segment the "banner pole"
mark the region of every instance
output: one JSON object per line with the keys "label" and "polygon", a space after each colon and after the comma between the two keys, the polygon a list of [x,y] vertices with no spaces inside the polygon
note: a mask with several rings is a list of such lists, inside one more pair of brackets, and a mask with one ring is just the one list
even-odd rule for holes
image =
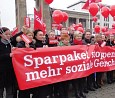
{"label": "banner pole", "polygon": [[90,20],[91,16],[90,18],[90,12],[89,15],[89,30],[90,28]]}

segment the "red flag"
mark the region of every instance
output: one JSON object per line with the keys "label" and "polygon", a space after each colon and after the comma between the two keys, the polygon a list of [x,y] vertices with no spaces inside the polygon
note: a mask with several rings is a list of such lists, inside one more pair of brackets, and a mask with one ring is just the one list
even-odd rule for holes
{"label": "red flag", "polygon": [[89,4],[94,3],[92,2],[97,3],[103,1],[101,0],[87,0],[83,7],[82,8],[82,9],[86,9],[87,10],[89,6]]}
{"label": "red flag", "polygon": [[24,17],[24,25],[26,25],[29,29],[30,27],[30,18],[28,17]]}
{"label": "red flag", "polygon": [[14,27],[16,28],[13,28],[12,35],[13,36],[17,34],[18,32],[18,27]]}
{"label": "red flag", "polygon": [[42,11],[41,6],[39,11],[37,11],[34,7],[34,30],[40,29],[41,30],[45,33],[44,22],[43,24],[42,17]]}

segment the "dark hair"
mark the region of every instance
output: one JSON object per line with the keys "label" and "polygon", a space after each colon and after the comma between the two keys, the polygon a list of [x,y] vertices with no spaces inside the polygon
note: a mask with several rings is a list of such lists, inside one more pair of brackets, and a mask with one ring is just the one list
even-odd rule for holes
{"label": "dark hair", "polygon": [[84,34],[85,36],[86,32],[90,32],[91,34],[91,30],[89,29],[87,29]]}
{"label": "dark hair", "polygon": [[34,34],[34,39],[35,37],[37,34],[37,33],[41,31],[41,32],[43,31],[38,29],[33,32]]}
{"label": "dark hair", "polygon": [[67,27],[63,27],[59,30],[63,30],[65,28],[67,30],[68,30]]}
{"label": "dark hair", "polygon": [[91,38],[94,38],[94,36],[91,36]]}
{"label": "dark hair", "polygon": [[3,33],[7,31],[8,30],[10,29],[6,27],[2,27],[1,29],[0,27],[0,33]]}

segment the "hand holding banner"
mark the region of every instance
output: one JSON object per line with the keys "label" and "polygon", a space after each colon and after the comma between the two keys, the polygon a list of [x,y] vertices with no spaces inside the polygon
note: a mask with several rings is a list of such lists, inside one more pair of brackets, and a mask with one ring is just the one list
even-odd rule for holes
{"label": "hand holding banner", "polygon": [[31,40],[24,34],[20,35],[20,36],[24,42],[28,44],[32,42],[32,40]]}
{"label": "hand holding banner", "polygon": [[79,78],[85,77],[93,73],[97,72],[101,72],[113,70],[115,69],[115,48],[106,46],[102,48],[97,45],[89,45],[91,46],[83,45],[78,45],[76,46],[71,46],[47,48],[40,48],[35,50],[31,48],[15,49],[13,52],[13,65],[18,82],[19,86],[21,90],[32,88],[45,85],[63,81]]}

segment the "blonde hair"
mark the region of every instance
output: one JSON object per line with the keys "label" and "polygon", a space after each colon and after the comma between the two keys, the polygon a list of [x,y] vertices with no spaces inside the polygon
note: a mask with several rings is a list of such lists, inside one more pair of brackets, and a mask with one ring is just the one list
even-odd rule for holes
{"label": "blonde hair", "polygon": [[54,30],[50,30],[48,33],[48,35],[53,32],[54,33],[56,32]]}
{"label": "blonde hair", "polygon": [[[25,33],[27,35],[28,34],[32,34],[33,38],[34,36],[34,34],[32,29],[28,28],[27,29]],[[19,35],[18,37],[17,35],[16,40],[18,42],[22,41],[22,39]]]}
{"label": "blonde hair", "polygon": [[[98,40],[99,42],[98,38],[101,37],[102,38],[102,34],[96,34],[94,38],[96,43]],[[102,40],[103,39],[101,39],[101,40]]]}
{"label": "blonde hair", "polygon": [[82,37],[83,33],[79,31],[75,31],[74,34],[74,38],[75,38],[80,35],[81,35]]}
{"label": "blonde hair", "polygon": [[27,29],[27,30],[25,34],[27,35],[28,34],[32,34],[34,38],[34,34],[32,29],[28,28]]}

